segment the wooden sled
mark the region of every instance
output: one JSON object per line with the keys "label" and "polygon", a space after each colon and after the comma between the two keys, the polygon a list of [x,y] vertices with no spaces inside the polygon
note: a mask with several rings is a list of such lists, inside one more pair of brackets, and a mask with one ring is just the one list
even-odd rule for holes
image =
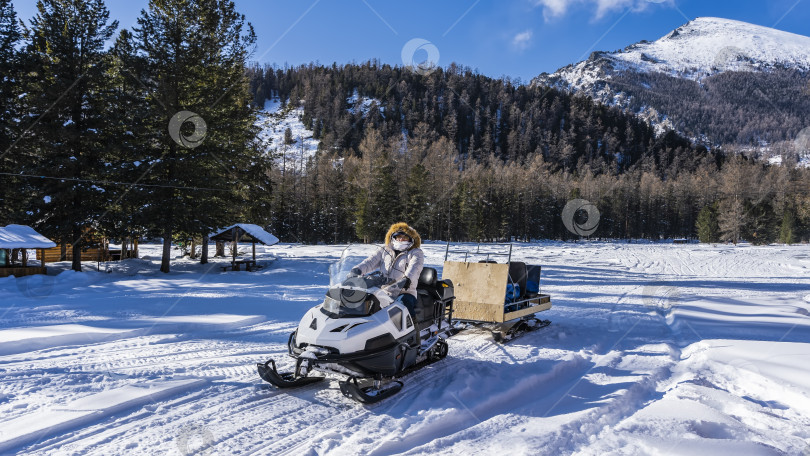
{"label": "wooden sled", "polygon": [[[506,303],[507,285],[511,283],[520,285],[522,290],[526,290],[526,264],[511,261],[511,245],[507,244],[509,248],[509,254],[486,253],[487,258],[479,262],[466,261],[484,253],[465,253],[464,261],[447,261],[448,253],[465,251],[447,249],[442,276],[443,279],[450,279],[454,285],[455,297],[452,316],[454,320],[466,322],[476,326],[483,326],[492,331],[493,337],[498,342],[510,340],[521,333],[549,325],[550,321],[537,319],[534,314],[551,309],[550,295],[521,293],[520,297]],[[506,263],[495,263],[489,258],[496,255],[506,256]]]}

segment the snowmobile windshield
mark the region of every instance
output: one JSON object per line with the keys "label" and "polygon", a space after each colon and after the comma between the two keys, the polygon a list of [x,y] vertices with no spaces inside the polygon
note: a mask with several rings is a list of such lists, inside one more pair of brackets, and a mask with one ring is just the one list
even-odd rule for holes
{"label": "snowmobile windshield", "polygon": [[[368,316],[380,309],[379,299],[373,295],[375,289],[390,285],[389,280],[378,270],[360,277],[354,276],[351,272],[364,260],[380,252],[384,247],[376,245],[359,244],[357,245],[350,245],[343,251],[340,260],[330,266],[330,287],[323,304],[322,311],[333,318],[343,318]],[[399,294],[399,289],[390,287],[385,291],[394,296]]]}
{"label": "snowmobile windshield", "polygon": [[380,301],[372,294],[375,289],[384,286],[388,280],[381,273],[376,272],[366,276],[349,278],[340,284],[330,288],[327,293],[322,308],[323,312],[333,318],[348,318],[369,316],[380,309]]}
{"label": "snowmobile windshield", "polygon": [[330,288],[341,285],[348,277],[352,270],[360,264],[363,260],[376,254],[384,248],[382,246],[370,244],[351,244],[345,248],[339,260],[331,265],[329,270],[330,274]]}

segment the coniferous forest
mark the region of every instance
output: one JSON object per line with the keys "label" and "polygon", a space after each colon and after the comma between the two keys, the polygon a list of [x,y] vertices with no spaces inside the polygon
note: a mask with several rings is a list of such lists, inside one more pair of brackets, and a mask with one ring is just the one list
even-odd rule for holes
{"label": "coniferous forest", "polygon": [[[74,268],[88,226],[114,239],[164,238],[163,272],[169,271],[171,240],[203,239],[213,230],[238,222],[261,224],[285,242],[326,243],[380,240],[392,221],[407,221],[427,239],[481,241],[580,238],[567,230],[560,216],[567,201],[584,198],[599,209],[599,225],[592,238],[698,238],[703,241],[806,242],[810,237],[810,171],[790,164],[772,166],[729,149],[706,149],[670,131],[659,135],[643,120],[587,98],[482,75],[456,63],[426,74],[372,60],[361,64],[308,65],[282,68],[251,63],[256,31],[228,0],[151,0],[132,29],[120,29],[101,0],[39,0],[37,16],[20,21],[10,0],[0,0],[0,98],[0,224],[28,224],[57,242],[74,244]],[[318,154],[294,169],[279,164],[279,155],[295,145],[295,138],[276,145],[259,139],[258,110],[268,98],[279,98],[288,106],[304,107],[301,120],[320,142]],[[352,96],[372,100],[367,110],[351,109]]]}
{"label": "coniferous forest", "polygon": [[[672,131],[658,136],[645,121],[590,100],[545,88],[516,84],[508,79],[492,79],[455,64],[425,76],[373,61],[360,65],[304,66],[292,68],[252,67],[248,71],[256,105],[273,96],[304,107],[302,121],[321,142],[318,155],[299,170],[273,168],[272,226],[280,235],[307,243],[378,239],[391,219],[411,220],[429,239],[480,240],[577,239],[560,220],[566,202],[579,198],[592,202],[600,212],[599,227],[591,237],[622,239],[698,238],[706,242],[747,240],[754,243],[806,241],[810,235],[810,172],[792,166],[770,166],[734,151],[695,146]],[[367,111],[353,109],[348,101],[360,98],[373,100]],[[296,145],[270,145],[277,153]]]}

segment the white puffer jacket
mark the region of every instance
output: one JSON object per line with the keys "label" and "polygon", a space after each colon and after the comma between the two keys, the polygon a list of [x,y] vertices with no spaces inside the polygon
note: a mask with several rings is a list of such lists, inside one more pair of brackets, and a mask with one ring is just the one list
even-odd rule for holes
{"label": "white puffer jacket", "polygon": [[361,270],[363,274],[367,274],[378,269],[387,277],[392,281],[397,281],[406,276],[410,279],[410,287],[401,291],[416,297],[416,289],[419,277],[423,268],[424,260],[424,255],[422,250],[418,248],[412,248],[407,251],[401,252],[397,256],[391,247],[387,245],[379,250],[373,255],[367,258],[356,267]]}
{"label": "white puffer jacket", "polygon": [[[367,258],[357,266],[363,274],[367,274],[378,269],[392,281],[397,281],[404,277],[409,277],[411,286],[401,292],[417,297],[417,287],[424,263],[424,254],[420,247],[421,239],[417,231],[404,223],[396,223],[391,226],[386,236],[386,245],[371,256]],[[413,241],[413,245],[407,250],[396,254],[391,245],[391,238],[393,234],[400,231],[407,233]]]}

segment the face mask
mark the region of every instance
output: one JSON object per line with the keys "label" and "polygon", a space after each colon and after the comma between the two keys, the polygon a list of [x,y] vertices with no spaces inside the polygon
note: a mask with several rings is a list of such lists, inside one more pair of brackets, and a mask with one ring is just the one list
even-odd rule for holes
{"label": "face mask", "polygon": [[394,250],[401,251],[407,250],[409,248],[414,244],[410,241],[405,241],[393,240],[392,242],[392,246]]}

